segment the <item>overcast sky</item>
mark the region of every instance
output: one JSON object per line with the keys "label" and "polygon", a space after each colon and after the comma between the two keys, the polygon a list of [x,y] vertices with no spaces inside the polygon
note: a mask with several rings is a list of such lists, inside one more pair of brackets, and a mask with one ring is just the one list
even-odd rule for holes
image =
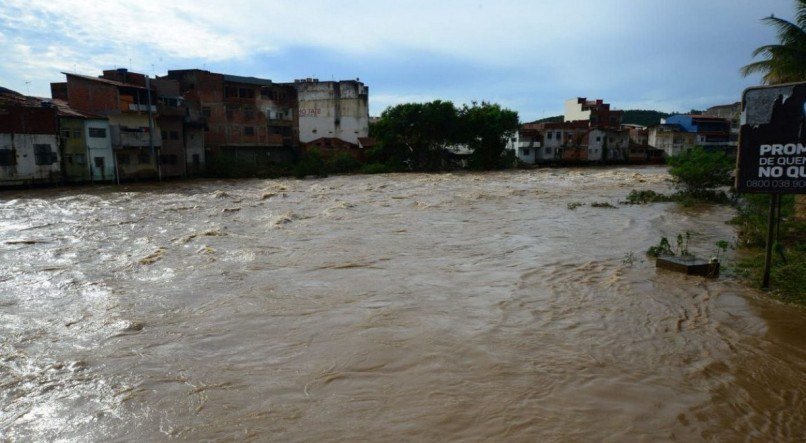
{"label": "overcast sky", "polygon": [[103,0],[0,0],[0,86],[39,96],[50,96],[49,83],[65,79],[60,70],[98,76],[101,70],[122,67],[149,74],[164,75],[168,69],[201,68],[216,72],[261,77],[280,82],[312,76],[322,80],[359,78],[369,86],[371,114],[378,115],[388,106],[403,102],[448,99],[460,104],[475,100],[496,102],[519,112],[522,122],[562,113],[563,100],[574,97],[603,98],[617,108],[681,111],[738,101],[744,88],[759,83],[759,77],[741,78],[738,68],[750,62],[753,48],[776,41],[773,30],[759,21],[770,14],[789,19],[794,17],[794,0],[507,0],[485,1],[432,0],[348,0],[338,1],[234,0],[218,2],[199,0]]}

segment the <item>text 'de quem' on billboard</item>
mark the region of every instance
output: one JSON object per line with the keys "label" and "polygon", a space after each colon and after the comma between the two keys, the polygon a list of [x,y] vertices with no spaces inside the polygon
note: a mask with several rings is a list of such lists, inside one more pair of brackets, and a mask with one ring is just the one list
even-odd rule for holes
{"label": "text 'de quem' on billboard", "polygon": [[743,95],[739,146],[737,164],[736,188],[738,192],[749,193],[806,193],[806,82],[794,84],[748,88]]}

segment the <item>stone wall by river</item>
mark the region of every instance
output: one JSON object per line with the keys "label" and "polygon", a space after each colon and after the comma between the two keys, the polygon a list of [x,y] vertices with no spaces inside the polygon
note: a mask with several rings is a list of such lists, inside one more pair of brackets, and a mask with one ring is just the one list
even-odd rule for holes
{"label": "stone wall by river", "polygon": [[[692,250],[710,256],[715,241],[734,239],[730,208],[709,206],[686,208],[670,203],[635,206],[617,205],[633,188],[669,191],[664,168],[636,168],[549,169],[483,174],[405,174],[333,177],[319,180],[210,181],[4,192],[0,202],[0,441],[111,440],[448,441],[705,440],[802,441],[806,435],[806,311],[776,303],[727,275],[716,281],[658,271],[642,252],[661,238],[692,230]],[[616,209],[590,207],[590,202],[611,202]]]}

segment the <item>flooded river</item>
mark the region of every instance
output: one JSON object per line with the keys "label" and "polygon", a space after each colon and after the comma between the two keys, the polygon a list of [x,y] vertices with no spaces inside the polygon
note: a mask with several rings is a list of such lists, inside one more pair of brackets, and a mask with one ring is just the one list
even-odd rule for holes
{"label": "flooded river", "polygon": [[[662,237],[693,230],[690,249],[710,257],[716,240],[736,238],[729,207],[683,207],[670,203],[635,206],[617,205],[633,188],[669,191],[665,169],[650,168],[556,169],[484,174],[342,176],[318,180],[210,181],[4,192],[0,201],[0,440],[40,441],[179,440],[381,441],[508,440],[518,441],[639,440],[802,441],[806,436],[806,310],[782,305],[726,276],[714,281],[656,270],[642,253]],[[592,207],[591,202],[610,202],[618,208]]]}

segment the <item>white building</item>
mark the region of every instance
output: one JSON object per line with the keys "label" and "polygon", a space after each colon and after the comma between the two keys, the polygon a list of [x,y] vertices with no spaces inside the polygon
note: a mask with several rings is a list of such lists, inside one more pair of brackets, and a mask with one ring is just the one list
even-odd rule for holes
{"label": "white building", "polygon": [[534,129],[521,129],[509,135],[507,139],[506,149],[513,151],[519,161],[528,164],[535,164],[542,155],[541,147],[542,145],[540,133]]}
{"label": "white building", "polygon": [[42,182],[54,183],[60,181],[60,159],[58,147],[58,138],[56,134],[0,133],[0,185],[12,185]]}
{"label": "white building", "polygon": [[320,138],[335,138],[358,145],[358,137],[368,137],[369,131],[368,88],[358,80],[336,81],[320,81],[316,79],[295,80],[293,85],[297,91],[299,120],[299,139],[301,143],[308,143]]}
{"label": "white building", "polygon": [[115,165],[115,160],[112,148],[110,129],[109,123],[107,119],[87,119],[84,126],[87,151],[90,161],[91,181],[107,181],[114,180],[116,176]]}

